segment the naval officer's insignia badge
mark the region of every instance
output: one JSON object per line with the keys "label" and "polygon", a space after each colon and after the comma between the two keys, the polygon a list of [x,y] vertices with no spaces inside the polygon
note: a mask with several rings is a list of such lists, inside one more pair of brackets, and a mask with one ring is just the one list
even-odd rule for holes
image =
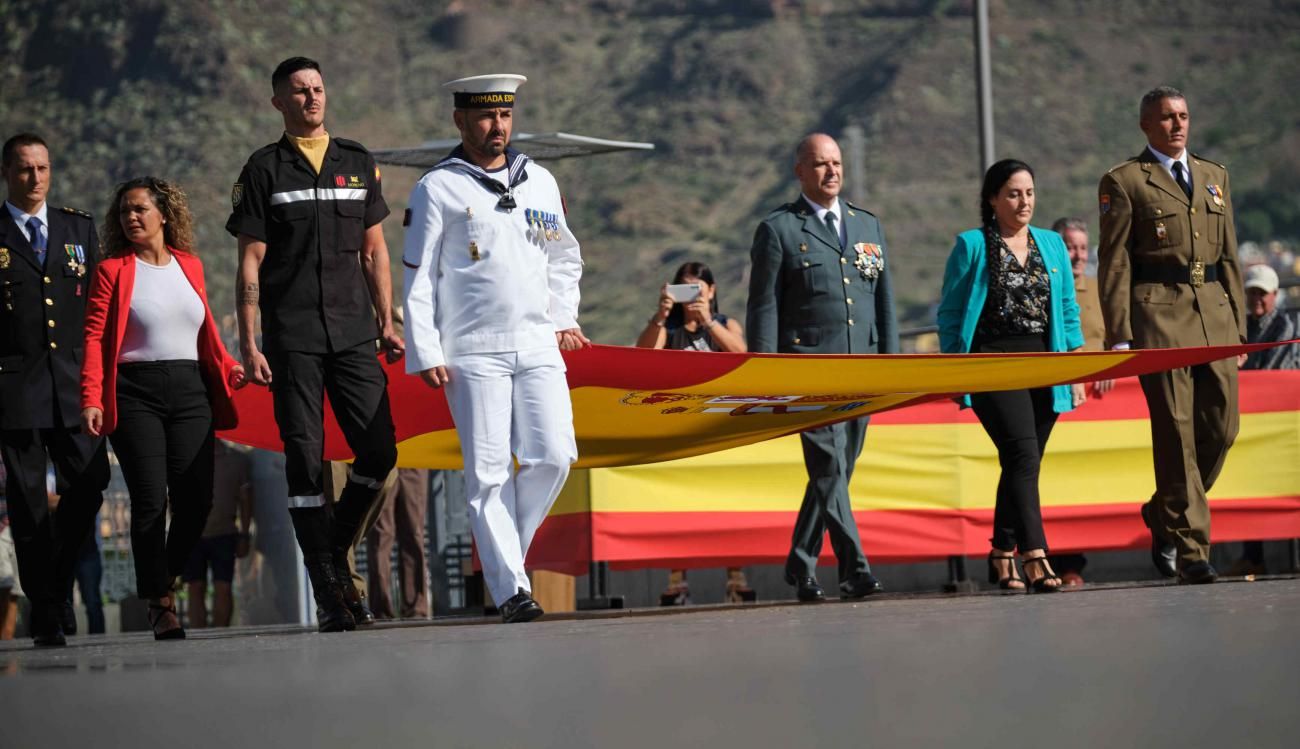
{"label": "naval officer's insignia badge", "polygon": [[0,247],[0,270],[8,269],[11,263],[11,259],[8,248],[4,247]]}

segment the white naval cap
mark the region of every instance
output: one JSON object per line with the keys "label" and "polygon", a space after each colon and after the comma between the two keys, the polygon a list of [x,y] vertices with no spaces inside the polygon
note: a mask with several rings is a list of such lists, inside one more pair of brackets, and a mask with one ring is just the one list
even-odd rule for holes
{"label": "white naval cap", "polygon": [[516,74],[489,74],[458,79],[442,84],[443,88],[453,92],[455,107],[459,109],[476,108],[509,108],[514,106],[516,89],[528,80],[525,76]]}

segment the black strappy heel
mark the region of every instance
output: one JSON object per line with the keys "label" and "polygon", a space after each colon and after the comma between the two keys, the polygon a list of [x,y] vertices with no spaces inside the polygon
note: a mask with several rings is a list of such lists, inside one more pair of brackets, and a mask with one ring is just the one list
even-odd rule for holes
{"label": "black strappy heel", "polygon": [[[1000,553],[996,551],[990,551],[988,558],[988,580],[990,584],[997,584],[999,588],[1005,591],[1018,592],[1025,590],[1024,582],[1016,575],[1016,566],[1014,554],[1010,553]],[[1010,572],[1004,577],[999,575],[995,561],[1009,561]]]}
{"label": "black strappy heel", "polygon": [[[1029,590],[1034,593],[1053,593],[1060,592],[1064,586],[1060,577],[1052,571],[1046,555],[1039,557],[1024,557],[1023,564],[1026,568],[1026,578],[1029,574],[1028,567],[1031,563],[1041,564],[1044,575],[1029,583]],[[1047,583],[1053,580],[1057,581],[1054,586]]]}
{"label": "black strappy heel", "polygon": [[[155,640],[159,641],[166,640],[185,639],[186,635],[184,628],[179,625],[179,618],[174,603],[167,606],[149,602],[148,607],[147,618],[153,631]],[[178,623],[177,627],[161,630],[158,627],[163,623],[165,616],[170,613]]]}

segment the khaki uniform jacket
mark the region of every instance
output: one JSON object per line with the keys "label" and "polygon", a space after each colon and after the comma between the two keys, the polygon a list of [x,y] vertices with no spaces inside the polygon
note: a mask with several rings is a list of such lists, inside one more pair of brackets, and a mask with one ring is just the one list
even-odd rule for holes
{"label": "khaki uniform jacket", "polygon": [[[1192,195],[1190,200],[1148,148],[1141,155],[1112,168],[1101,180],[1098,288],[1106,327],[1106,347],[1129,340],[1135,348],[1165,348],[1236,344],[1245,341],[1244,293],[1237,258],[1237,243],[1226,167],[1189,153],[1188,159],[1192,178]],[[1196,287],[1187,283],[1156,283],[1140,281],[1139,268],[1186,269],[1195,260],[1217,268],[1218,280]]]}

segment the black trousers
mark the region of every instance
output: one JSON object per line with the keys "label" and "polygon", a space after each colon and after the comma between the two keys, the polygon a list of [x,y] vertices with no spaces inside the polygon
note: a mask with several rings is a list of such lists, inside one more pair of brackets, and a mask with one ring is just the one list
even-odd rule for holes
{"label": "black trousers", "polygon": [[[210,400],[197,361],[160,361],[119,364],[117,376],[117,426],[110,437],[130,494],[132,518],[132,545],[139,596],[147,600],[169,595],[174,580],[182,571],[205,526],[213,496],[214,434]],[[171,525],[167,525],[167,506],[171,507]]]}
{"label": "black trousers", "polygon": [[286,470],[290,508],[323,507],[324,394],[328,395],[337,422],[355,456],[352,473],[378,485],[367,493],[371,500],[397,461],[395,435],[386,389],[387,378],[377,359],[373,341],[332,353],[272,352],[267,358],[272,370],[272,389],[275,415],[286,454]]}
{"label": "black trousers", "polygon": [[[992,546],[1003,551],[1047,549],[1041,514],[1038,483],[1041,459],[1056,420],[1051,387],[1009,391],[971,394],[971,403],[976,415],[997,448],[1001,470],[996,497]],[[1047,351],[1045,335],[1009,336],[993,340],[977,341],[972,347],[972,353],[1019,353]]]}
{"label": "black trousers", "polygon": [[[111,477],[104,440],[83,435],[77,427],[48,429],[8,430],[0,431],[0,448],[7,474],[6,499],[22,587],[33,605],[34,614],[39,617],[53,614],[52,607],[60,607],[72,582],[82,542],[90,533],[103,499],[102,492]],[[50,513],[46,480],[48,460],[55,468],[56,491],[60,498],[56,512]],[[55,423],[62,421],[61,415],[56,413]]]}

